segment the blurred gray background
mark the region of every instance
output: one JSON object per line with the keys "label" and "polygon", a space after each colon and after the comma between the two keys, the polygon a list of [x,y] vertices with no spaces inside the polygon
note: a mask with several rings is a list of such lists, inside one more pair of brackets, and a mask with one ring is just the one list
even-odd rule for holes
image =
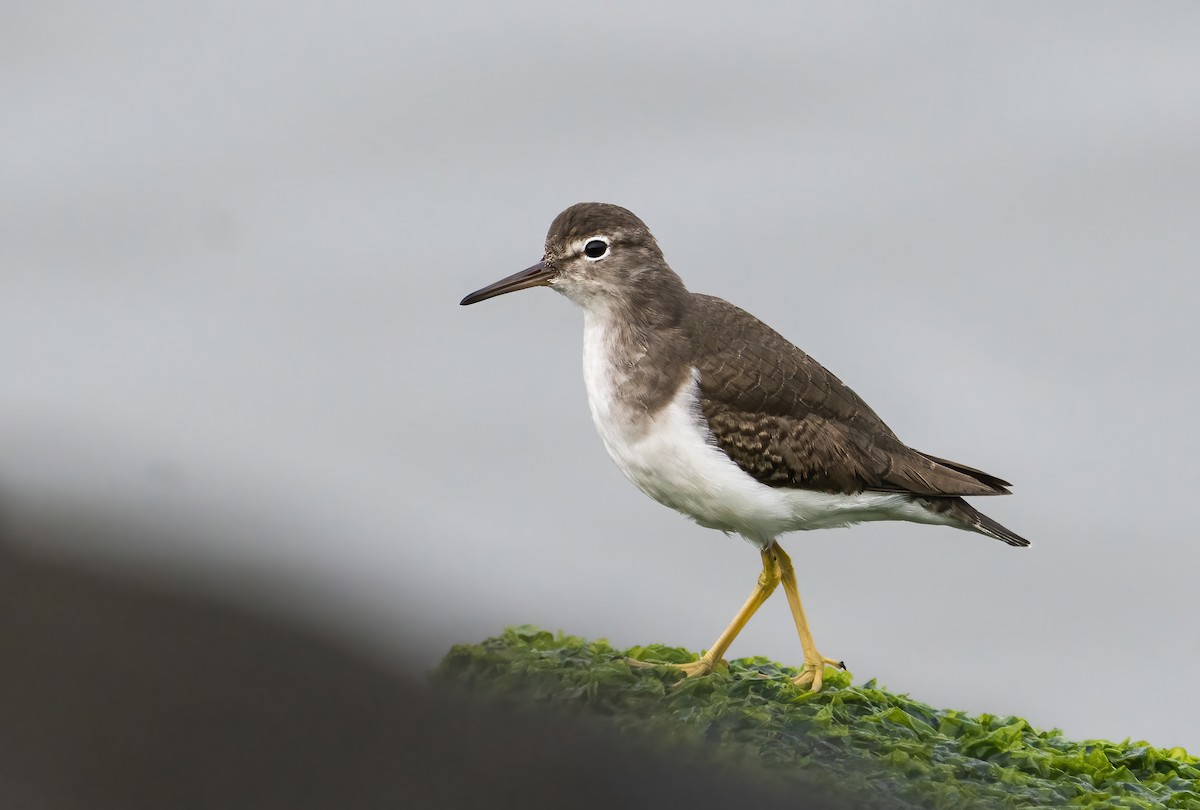
{"label": "blurred gray background", "polygon": [[[644,217],[688,286],[743,305],[832,368],[914,446],[1009,477],[1017,494],[985,502],[986,512],[1034,541],[1027,552],[951,530],[886,523],[787,537],[818,646],[856,673],[939,706],[1019,715],[1078,737],[1137,738],[1200,749],[1197,547],[1197,231],[1200,215],[1200,6],[1185,3],[787,4],[338,3],[74,4],[7,2],[0,13],[0,506],[16,525],[84,504],[136,525],[170,524],[191,530],[33,550],[194,579],[344,633],[421,670],[450,646],[525,621],[626,645],[661,641],[700,649],[711,643],[753,586],[760,562],[750,545],[693,525],[636,492],[609,461],[590,423],[580,371],[580,316],[566,300],[540,289],[461,310],[461,295],[536,261],[551,217],[576,200],[619,202]],[[802,660],[784,600],[773,599],[730,651]]]}

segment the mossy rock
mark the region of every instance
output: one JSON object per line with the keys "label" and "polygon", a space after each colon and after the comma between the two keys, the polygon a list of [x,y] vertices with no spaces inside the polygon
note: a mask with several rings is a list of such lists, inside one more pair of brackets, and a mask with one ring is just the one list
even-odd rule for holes
{"label": "mossy rock", "polygon": [[850,789],[863,805],[956,808],[975,806],[1018,808],[1200,808],[1200,766],[1183,748],[1160,749],[1143,742],[1071,741],[1056,730],[1039,731],[1020,718],[937,709],[880,688],[872,681],[853,686],[851,674],[827,668],[823,690],[816,694],[796,688],[791,682],[797,671],[762,658],[739,658],[711,675],[684,680],[670,667],[635,668],[627,660],[685,663],[698,657],[687,650],[657,644],[617,651],[608,644],[521,625],[476,645],[455,645],[434,674],[435,684],[453,685],[512,704],[603,717],[622,732],[661,745],[699,746],[728,766],[750,768],[771,778],[829,785],[843,792]]}

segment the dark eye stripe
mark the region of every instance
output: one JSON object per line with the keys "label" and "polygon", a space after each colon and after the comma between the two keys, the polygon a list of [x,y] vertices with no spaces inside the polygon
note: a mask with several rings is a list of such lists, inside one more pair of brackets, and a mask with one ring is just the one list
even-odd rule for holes
{"label": "dark eye stripe", "polygon": [[602,257],[606,252],[609,246],[601,240],[591,240],[584,246],[584,254],[588,257],[593,259]]}

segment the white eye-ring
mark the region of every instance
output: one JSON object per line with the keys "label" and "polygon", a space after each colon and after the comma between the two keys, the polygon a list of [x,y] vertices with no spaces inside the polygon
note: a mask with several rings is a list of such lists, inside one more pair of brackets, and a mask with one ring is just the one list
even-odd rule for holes
{"label": "white eye-ring", "polygon": [[587,241],[583,248],[583,255],[590,260],[595,261],[600,259],[607,255],[609,247],[608,241],[602,237],[595,237]]}

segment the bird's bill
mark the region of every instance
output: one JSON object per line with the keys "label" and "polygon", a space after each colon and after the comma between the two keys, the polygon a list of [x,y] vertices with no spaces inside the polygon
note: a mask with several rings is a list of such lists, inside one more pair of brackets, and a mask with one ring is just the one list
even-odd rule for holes
{"label": "bird's bill", "polygon": [[531,287],[548,285],[555,274],[544,260],[530,267],[467,295],[459,305],[470,305],[497,296]]}

